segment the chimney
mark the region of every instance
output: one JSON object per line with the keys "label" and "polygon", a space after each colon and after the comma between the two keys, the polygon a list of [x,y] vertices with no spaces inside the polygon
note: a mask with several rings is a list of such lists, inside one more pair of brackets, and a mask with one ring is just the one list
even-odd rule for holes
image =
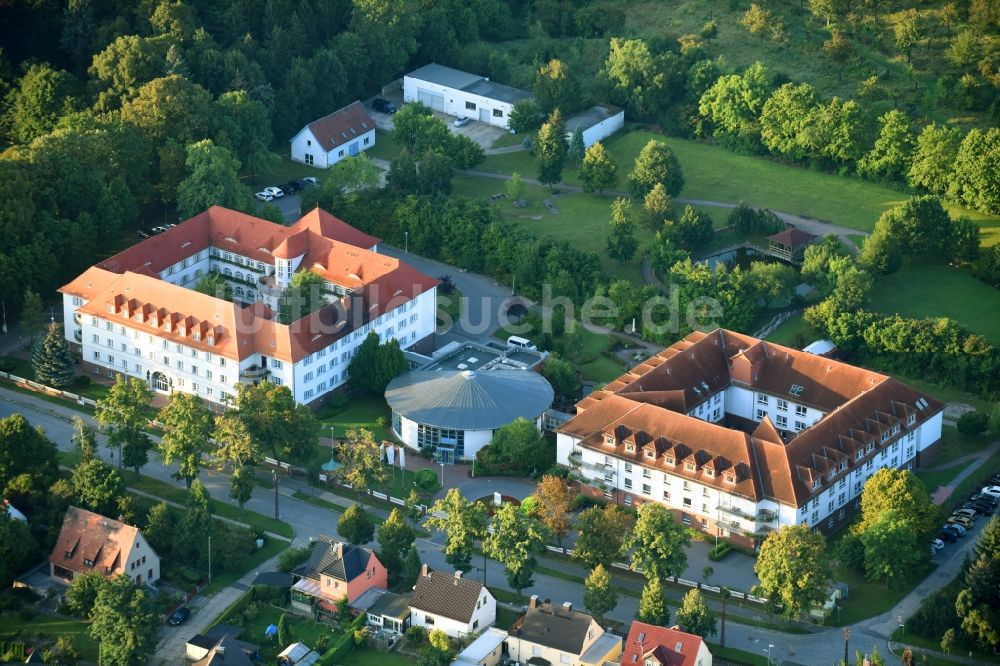
{"label": "chimney", "polygon": [[224,656],[225,654],[225,646],[222,644],[220,644],[215,647],[215,650],[216,654]]}
{"label": "chimney", "polygon": [[529,603],[528,607],[533,609],[538,607],[538,595],[536,594],[530,596]]}
{"label": "chimney", "polygon": [[572,612],[573,608],[573,606],[571,602],[564,602],[562,605],[563,610],[568,613]]}
{"label": "chimney", "polygon": [[343,542],[338,541],[335,546],[335,554],[338,559],[343,559]]}
{"label": "chimney", "polygon": [[462,578],[462,571],[458,570],[456,570],[454,574],[454,577],[456,581]]}
{"label": "chimney", "polygon": [[429,576],[429,568],[428,564],[424,563],[423,562],[421,569],[421,575],[424,576]]}

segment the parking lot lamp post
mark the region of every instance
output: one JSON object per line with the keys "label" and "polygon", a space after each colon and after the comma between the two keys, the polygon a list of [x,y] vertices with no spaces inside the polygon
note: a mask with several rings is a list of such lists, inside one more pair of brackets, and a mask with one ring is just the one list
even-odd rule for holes
{"label": "parking lot lamp post", "polygon": [[848,664],[848,649],[850,633],[851,633],[850,627],[846,627],[843,633],[845,642],[844,651],[844,665]]}

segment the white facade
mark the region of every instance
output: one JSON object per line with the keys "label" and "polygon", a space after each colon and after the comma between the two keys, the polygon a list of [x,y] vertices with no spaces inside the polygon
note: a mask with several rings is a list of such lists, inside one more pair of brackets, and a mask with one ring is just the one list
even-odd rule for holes
{"label": "white facade", "polygon": [[461,116],[499,127],[507,128],[510,115],[514,105],[513,103],[487,97],[437,83],[407,76],[403,78],[403,102],[408,103],[421,102],[433,110],[457,117]]}
{"label": "white facade", "polygon": [[[583,112],[579,117],[570,118],[567,122],[567,140],[571,139],[576,127],[580,127],[585,147],[589,147],[595,143],[602,141],[616,132],[624,129],[624,110],[620,109],[609,110],[609,115],[603,112],[603,108],[599,106],[590,111]],[[596,117],[590,117],[593,112],[597,113]]]}
{"label": "white facade", "polygon": [[[772,499],[763,499],[759,502],[658,469],[647,468],[638,463],[577,446],[579,439],[564,433],[557,434],[557,464],[578,468],[587,485],[604,488],[605,496],[610,498],[615,490],[624,493],[624,504],[652,500],[679,512],[683,523],[697,529],[709,529],[709,521],[719,525],[719,536],[728,537],[734,531],[758,532],[784,525],[806,524],[811,527],[830,526],[845,516],[849,504],[860,496],[865,482],[882,467],[914,469],[917,454],[940,440],[943,412],[938,412],[912,430],[890,432],[883,449],[845,475],[846,464],[832,475],[837,482],[800,507],[779,503]],[[724,393],[730,413],[759,421],[757,410],[763,410],[773,422],[777,416],[786,413],[792,418],[802,418],[810,425],[823,416],[818,410],[788,401],[784,410],[775,397],[731,385]],[[714,397],[705,403],[715,409]],[[762,397],[769,399],[768,405],[758,402]],[[873,446],[862,458],[875,450]],[[801,406],[806,412],[799,416]]]}
{"label": "white facade", "polygon": [[[417,451],[426,444],[425,440],[434,426],[425,424],[421,424],[393,411],[392,418],[393,433],[408,447]],[[467,460],[473,460],[480,449],[491,443],[494,432],[493,430],[466,430],[458,431],[441,429],[444,436],[457,439],[461,436],[464,447],[464,454],[460,459]],[[536,427],[541,431],[542,427],[542,416],[535,420]]]}
{"label": "white facade", "polygon": [[440,629],[453,638],[465,638],[480,633],[495,623],[496,617],[496,601],[492,594],[483,586],[475,610],[467,622],[460,621],[411,606],[410,622],[412,626],[422,626],[429,632],[435,629]]}
{"label": "white facade", "polygon": [[327,168],[348,157],[356,156],[369,149],[375,145],[375,132],[374,127],[370,130],[353,138],[353,140],[346,143],[336,145],[329,151],[324,150],[322,144],[315,136],[308,125],[291,139],[291,160],[319,168]]}
{"label": "white facade", "polygon": [[130,577],[136,584],[152,584],[160,579],[160,559],[139,531],[137,531],[136,538],[124,567],[124,573]]}

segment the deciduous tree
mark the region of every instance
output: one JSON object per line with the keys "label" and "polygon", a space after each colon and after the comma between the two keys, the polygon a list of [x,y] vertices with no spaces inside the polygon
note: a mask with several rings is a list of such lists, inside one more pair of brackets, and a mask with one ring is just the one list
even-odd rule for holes
{"label": "deciduous tree", "polygon": [[414,530],[408,523],[402,511],[396,506],[382,525],[378,527],[379,558],[389,571],[393,578],[398,578],[402,572],[403,558],[414,545],[416,534]]}
{"label": "deciduous tree", "polygon": [[248,213],[253,212],[255,208],[250,190],[239,179],[238,174],[241,164],[225,147],[215,145],[211,139],[205,139],[186,146],[185,177],[178,185],[177,194],[177,204],[178,214],[185,219],[190,218],[213,205],[218,205]]}
{"label": "deciduous tree", "polygon": [[514,104],[508,119],[508,125],[511,130],[518,134],[523,134],[535,130],[540,124],[541,112],[534,100],[521,100]]}
{"label": "deciduous tree", "polygon": [[178,463],[178,470],[171,475],[176,479],[183,479],[188,489],[199,474],[203,465],[203,457],[209,450],[210,441],[215,427],[214,417],[211,411],[202,399],[195,395],[181,392],[177,392],[171,395],[170,402],[158,413],[158,420],[165,426],[159,450],[164,464]]}
{"label": "deciduous tree", "polygon": [[668,195],[672,197],[678,196],[683,188],[684,182],[681,166],[675,155],[664,142],[651,139],[640,151],[636,158],[633,168],[628,178],[630,192],[634,198],[642,199],[658,183],[662,183]]}
{"label": "deciduous tree", "polygon": [[338,454],[341,465],[336,474],[340,482],[350,484],[362,499],[371,488],[389,480],[389,472],[384,463],[383,453],[379,444],[375,441],[373,433],[366,428],[347,430],[345,444],[338,449]]}
{"label": "deciduous tree", "polygon": [[355,503],[346,509],[337,522],[337,533],[351,543],[357,545],[368,544],[374,537],[375,526],[370,516],[359,504]]}
{"label": "deciduous tree", "polygon": [[646,42],[640,39],[611,38],[609,54],[604,64],[604,72],[614,87],[618,102],[624,104],[637,116],[647,118],[654,114],[662,105],[668,89],[667,73],[662,59],[654,56]]}
{"label": "deciduous tree", "polygon": [[137,476],[141,467],[148,462],[148,452],[153,446],[152,441],[146,431],[150,414],[149,404],[153,394],[144,380],[119,374],[105,397],[97,401],[95,407],[95,419],[104,427],[110,447],[117,447],[119,454],[119,467],[126,466],[134,468]]}
{"label": "deciduous tree", "polygon": [[617,594],[610,575],[603,565],[597,564],[584,582],[584,607],[600,621],[603,622],[604,616],[617,606]]}
{"label": "deciduous tree", "polygon": [[552,59],[540,67],[535,76],[533,90],[537,102],[543,112],[548,113],[558,109],[568,112],[579,106],[579,86],[571,75],[567,66],[564,62],[558,59]]}
{"label": "deciduous tree", "polygon": [[135,586],[127,575],[122,574],[106,582],[99,590],[90,613],[90,634],[101,646],[102,662],[126,665],[146,663],[155,648],[157,631],[161,624],[161,619],[144,588]]}
{"label": "deciduous tree", "polygon": [[486,509],[481,503],[471,502],[463,497],[459,489],[451,488],[444,498],[436,500],[429,510],[430,517],[424,523],[428,529],[445,532],[444,552],[448,563],[457,570],[470,571],[475,540],[485,536],[488,518]]}
{"label": "deciduous tree", "polygon": [[194,290],[204,294],[229,301],[233,301],[233,289],[229,282],[228,283],[218,271],[212,271],[207,273],[198,280],[194,286]]}
{"label": "deciduous tree", "polygon": [[176,532],[176,522],[173,512],[164,500],[151,507],[147,516],[146,525],[143,529],[143,534],[153,549],[163,558],[169,558],[172,552],[173,542]]}
{"label": "deciduous tree", "polygon": [[570,507],[574,498],[574,494],[568,483],[560,477],[551,475],[545,475],[540,480],[533,495],[537,499],[540,518],[560,546],[562,545],[562,541],[572,528],[572,519],[570,513]]}
{"label": "deciduous tree", "polygon": [[630,566],[633,570],[642,570],[647,578],[658,578],[662,580],[681,574],[687,565],[687,557],[685,549],[691,542],[683,526],[676,522],[669,510],[659,503],[649,502],[641,505],[638,509],[638,518],[631,535],[626,544],[626,548],[632,551]]}
{"label": "deciduous tree", "polygon": [[35,540],[28,525],[23,521],[15,519],[4,507],[0,514],[0,585],[10,586],[14,578],[23,572],[29,565],[29,559],[36,547]]}
{"label": "deciduous tree", "polygon": [[661,580],[655,576],[647,579],[641,595],[638,610],[635,617],[637,621],[659,626],[667,626],[670,619],[670,611],[667,605]]}
{"label": "deciduous tree", "polygon": [[88,618],[95,603],[99,592],[109,582],[97,571],[91,571],[75,575],[65,594],[66,605],[72,613],[84,618]]}
{"label": "deciduous tree", "polygon": [[879,135],[871,149],[858,162],[858,172],[869,179],[903,180],[910,170],[916,145],[916,138],[910,126],[910,121],[906,114],[895,109],[886,113],[879,118],[880,127]]}
{"label": "deciduous tree", "polygon": [[326,279],[310,270],[301,270],[293,275],[288,287],[283,293],[279,309],[279,319],[282,323],[291,324],[303,318],[327,304],[326,297],[323,291]]}
{"label": "deciduous tree", "polygon": [[382,395],[390,381],[408,368],[407,364],[398,341],[393,337],[382,344],[377,334],[373,330],[359,345],[349,367],[349,375],[351,384],[370,393]]}
{"label": "deciduous tree", "polygon": [[864,523],[859,535],[864,551],[864,564],[866,576],[869,580],[884,582],[888,587],[897,587],[928,561],[927,549],[923,547],[924,541],[912,521],[895,509],[889,509],[877,515],[873,520]]}
{"label": "deciduous tree", "polygon": [[614,185],[617,173],[617,167],[610,155],[604,148],[603,144],[598,141],[591,145],[584,153],[579,175],[585,192],[596,192],[600,193]]}
{"label": "deciduous tree", "polygon": [[768,535],[761,548],[754,569],[760,581],[758,593],[774,604],[782,604],[784,616],[791,618],[798,617],[809,612],[815,603],[822,601],[828,594],[831,572],[826,553],[825,537],[820,533],[814,532],[806,525],[783,526]]}
{"label": "deciduous tree", "polygon": [[948,196],[974,209],[993,214],[1000,213],[1000,128],[992,127],[984,131],[977,128],[971,129],[963,140],[957,152],[953,166],[953,174],[948,187]]}
{"label": "deciduous tree", "polygon": [[599,563],[607,568],[614,562],[622,558],[625,548],[625,541],[632,528],[632,518],[612,504],[605,507],[592,507],[582,512],[578,518],[576,526],[578,534],[573,553],[573,558],[580,561],[592,570]]}
{"label": "deciduous tree", "polygon": [[532,577],[537,564],[536,555],[545,551],[548,532],[544,524],[535,518],[524,514],[512,503],[506,503],[496,512],[492,524],[492,530],[483,540],[483,552],[504,565],[508,584],[519,594],[521,590],[534,584]]}
{"label": "deciduous tree", "polygon": [[509,470],[521,471],[526,474],[543,469],[551,464],[551,447],[542,436],[534,422],[522,416],[515,420],[496,429],[489,445],[480,449],[481,454],[477,458],[488,464],[498,464]]}
{"label": "deciduous tree", "polygon": [[917,139],[915,151],[907,175],[908,181],[911,187],[920,188],[935,194],[945,194],[948,190],[955,161],[961,142],[961,130],[956,127],[949,127],[931,123],[924,128]]}
{"label": "deciduous tree", "polygon": [[173,555],[178,561],[187,562],[203,568],[207,563],[207,540],[213,529],[213,515],[210,496],[200,479],[196,479],[187,493],[184,512],[178,522],[177,529],[173,544]]}
{"label": "deciduous tree", "polygon": [[933,503],[923,483],[909,470],[882,468],[866,481],[861,496],[861,519],[858,529],[863,532],[893,512],[900,518],[910,521],[918,536],[920,543],[927,541],[937,528],[940,521],[940,510]]}
{"label": "deciduous tree", "polygon": [[685,631],[698,635],[705,639],[716,633],[717,619],[715,615],[709,608],[700,590],[692,589],[684,595],[681,606],[677,611],[675,617],[675,622],[681,626]]}
{"label": "deciduous tree", "polygon": [[28,339],[29,345],[33,346],[38,335],[42,333],[44,329],[44,322],[43,305],[40,297],[32,289],[27,289],[24,293],[21,311],[20,323],[22,331],[22,335]]}
{"label": "deciduous tree", "polygon": [[775,20],[771,11],[764,8],[754,2],[744,14],[739,21],[742,26],[752,35],[758,36],[761,43],[770,32]]}
{"label": "deciduous tree", "polygon": [[114,468],[95,457],[81,461],[74,469],[71,479],[75,501],[79,506],[103,515],[114,516],[118,499],[125,494],[125,484],[119,472]]}
{"label": "deciduous tree", "polygon": [[567,149],[565,124],[559,109],[555,109],[550,114],[539,130],[532,145],[531,151],[536,160],[538,169],[538,180],[551,187],[561,180]]}

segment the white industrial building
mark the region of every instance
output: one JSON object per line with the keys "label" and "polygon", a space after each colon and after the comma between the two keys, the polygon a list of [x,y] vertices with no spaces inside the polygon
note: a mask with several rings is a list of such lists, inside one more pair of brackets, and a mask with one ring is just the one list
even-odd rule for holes
{"label": "white industrial building", "polygon": [[507,128],[511,111],[517,102],[533,97],[529,92],[491,81],[487,78],[433,63],[424,66],[404,76],[403,81],[403,99],[405,103],[419,102],[433,110],[457,117],[461,116],[500,127]]}
{"label": "white industrial building", "polygon": [[[65,335],[91,373],[108,377],[123,375],[144,379],[156,393],[183,391],[201,396],[217,409],[234,392],[236,384],[264,381],[289,387],[298,402],[312,403],[347,382],[350,361],[361,342],[372,331],[383,341],[395,338],[403,348],[415,348],[435,332],[437,280],[422,274],[400,260],[377,253],[378,240],[317,208],[288,227],[216,206],[206,211],[97,264],[60,290],[64,296]],[[326,305],[287,324],[277,319],[293,275],[307,270],[324,278],[321,289]],[[232,291],[231,300],[194,291],[197,282],[211,271],[221,276]]]}
{"label": "white industrial building", "polygon": [[604,104],[599,104],[577,114],[568,119],[566,123],[567,133],[567,140],[571,139],[578,127],[581,131],[585,147],[589,147],[598,141],[602,141],[616,132],[624,129],[624,109]]}

